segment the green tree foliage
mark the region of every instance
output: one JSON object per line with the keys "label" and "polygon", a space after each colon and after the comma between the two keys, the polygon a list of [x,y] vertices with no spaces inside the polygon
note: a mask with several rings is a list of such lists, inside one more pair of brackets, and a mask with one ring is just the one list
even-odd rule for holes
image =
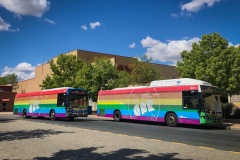
{"label": "green tree foliage", "polygon": [[234,46],[229,47],[227,40],[222,37],[217,33],[212,33],[214,34],[209,34],[203,35],[199,43],[193,43],[191,51],[185,51],[181,52],[182,62],[178,61],[177,64],[177,69],[179,72],[181,77],[194,78],[207,81],[219,87],[223,91],[233,94],[238,93],[240,89],[240,79],[239,74],[240,69],[239,60],[240,52],[239,48],[232,47]]}
{"label": "green tree foliage", "polygon": [[18,86],[17,75],[13,74],[8,74],[8,75],[1,77],[0,78],[0,85],[4,85],[11,84],[15,90],[16,88],[17,90]]}
{"label": "green tree foliage", "polygon": [[145,55],[141,58],[140,62],[139,60],[134,61],[132,68],[131,77],[132,84],[137,85],[145,85],[151,82],[151,81],[161,79],[161,72],[151,64],[152,60],[152,58],[150,58]]}
{"label": "green tree foliage", "polygon": [[118,77],[119,77],[117,82],[117,86],[115,87],[126,87],[132,84],[131,80],[131,76],[130,73],[129,73],[126,71],[118,71]]}
{"label": "green tree foliage", "polygon": [[79,85],[82,86],[87,89],[92,96],[94,101],[98,100],[97,99],[98,91],[101,90],[102,86],[105,89],[110,89],[115,88],[118,84],[118,79],[119,77],[118,72],[116,68],[109,59],[105,58],[96,58],[92,64],[84,64],[82,69],[78,72],[77,80]]}
{"label": "green tree foliage", "polygon": [[52,59],[50,62],[50,66],[52,71],[52,74],[47,76],[46,78],[40,86],[43,89],[55,88],[60,87],[74,87],[78,88],[81,86],[77,86],[77,82],[76,79],[78,71],[82,68],[83,64],[83,61],[82,61],[74,55],[65,55],[61,54],[57,59],[55,63]]}
{"label": "green tree foliage", "polygon": [[68,87],[83,88],[88,90],[89,94],[91,94],[94,101],[98,100],[97,99],[98,93],[101,89],[101,88],[106,89],[111,89],[119,87],[126,87],[132,84],[140,85],[146,84],[152,81],[160,78],[160,72],[156,70],[154,66],[149,63],[152,60],[145,57],[147,56],[143,57],[142,61],[135,61],[132,70],[131,74],[125,71],[118,71],[116,67],[113,64],[110,59],[106,58],[98,58],[94,59],[93,63],[89,63],[82,61],[75,56],[71,55],[60,55],[56,61],[50,61],[50,66],[53,74],[47,76],[40,86],[42,89],[46,89],[60,87]]}

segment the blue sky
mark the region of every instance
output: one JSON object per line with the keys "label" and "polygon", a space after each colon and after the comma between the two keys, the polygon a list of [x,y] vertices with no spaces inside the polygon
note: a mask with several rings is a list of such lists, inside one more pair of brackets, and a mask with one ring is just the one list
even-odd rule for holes
{"label": "blue sky", "polygon": [[236,46],[240,44],[240,0],[0,0],[0,53],[1,57],[0,68],[0,76],[13,73],[17,74],[19,80],[23,80],[33,78],[35,66],[39,65],[62,53],[78,49],[132,57],[141,57],[146,54],[152,57],[155,63],[175,65],[177,60],[181,60],[180,53],[183,50],[191,50],[191,44],[200,40],[203,34],[209,34],[216,32],[228,40],[230,45]]}

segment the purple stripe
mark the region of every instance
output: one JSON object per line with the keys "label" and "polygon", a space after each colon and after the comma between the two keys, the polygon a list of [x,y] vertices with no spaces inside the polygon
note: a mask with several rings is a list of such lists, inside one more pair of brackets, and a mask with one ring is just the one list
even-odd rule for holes
{"label": "purple stripe", "polygon": [[[113,114],[105,114],[105,116],[103,117],[113,118]],[[100,116],[100,115],[99,114],[99,116]]]}
{"label": "purple stripe", "polygon": [[164,122],[164,118],[160,117],[156,118],[155,117],[151,117],[147,116],[149,117],[145,116],[122,116],[123,119],[131,119],[136,120],[149,121]]}
{"label": "purple stripe", "polygon": [[[121,118],[124,119],[140,120],[145,121],[153,121],[160,122],[164,122],[164,118],[156,118],[152,117],[140,116],[136,116],[122,115]],[[113,118],[113,114],[106,114],[102,117]],[[102,116],[99,114],[97,114],[97,116]]]}
{"label": "purple stripe", "polygon": [[66,117],[66,114],[56,114],[56,117],[61,117],[62,118]]}
{"label": "purple stripe", "polygon": [[[36,116],[43,117],[49,117],[49,113],[40,113],[42,114],[36,113],[28,113],[27,116],[34,116],[38,117]],[[62,118],[66,117],[66,114],[64,113],[56,113],[56,117],[58,117]],[[22,116],[22,112],[18,112],[18,114],[16,115]]]}
{"label": "purple stripe", "polygon": [[199,125],[200,124],[200,120],[198,119],[191,119],[183,118],[179,118],[178,121],[178,123],[190,124],[194,124]]}

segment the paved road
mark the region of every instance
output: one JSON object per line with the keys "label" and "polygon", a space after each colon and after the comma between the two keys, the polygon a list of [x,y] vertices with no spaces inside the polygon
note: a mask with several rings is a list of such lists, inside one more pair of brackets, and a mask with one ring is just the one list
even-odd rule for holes
{"label": "paved road", "polygon": [[52,121],[44,119],[24,119],[10,115],[0,115],[0,155],[0,159],[88,159],[229,159],[239,159],[240,155],[239,138],[239,131],[225,130],[217,128],[212,129],[206,128],[197,128],[183,127],[171,128],[163,125],[155,124],[146,124],[131,122],[124,122],[118,123],[111,120],[99,119],[93,116],[87,119],[83,118],[78,119],[72,122],[66,120],[56,121]]}

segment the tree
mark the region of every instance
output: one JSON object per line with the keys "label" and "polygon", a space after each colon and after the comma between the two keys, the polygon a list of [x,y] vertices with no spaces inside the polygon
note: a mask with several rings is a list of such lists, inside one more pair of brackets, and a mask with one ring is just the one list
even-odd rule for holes
{"label": "tree", "polygon": [[194,78],[210,82],[214,85],[219,86],[220,90],[225,91],[231,94],[239,93],[240,88],[240,78],[238,75],[240,69],[239,62],[239,57],[240,55],[239,48],[231,47],[228,46],[228,41],[219,35],[219,33],[209,34],[203,35],[199,43],[193,43],[191,51],[185,51],[181,52],[182,62],[178,61],[177,64],[177,69],[182,77]]}
{"label": "tree", "polygon": [[139,60],[134,61],[132,68],[131,77],[132,84],[139,85],[145,85],[149,83],[154,80],[161,79],[161,75],[160,70],[158,70],[149,62],[152,62],[152,58],[150,58],[145,55],[141,58],[140,62]]}
{"label": "tree", "polygon": [[13,87],[13,89],[17,89],[18,87],[17,75],[13,74],[7,74],[6,76],[0,77],[0,85],[4,85],[11,84]]}
{"label": "tree", "polygon": [[84,62],[82,61],[74,55],[65,55],[61,54],[57,59],[55,63],[52,59],[50,62],[50,67],[52,71],[52,74],[47,76],[40,86],[42,89],[46,89],[60,87],[75,87],[77,88],[82,87],[77,85],[76,79],[78,71],[82,68]]}
{"label": "tree", "polygon": [[92,64],[84,64],[82,69],[78,71],[77,80],[78,85],[83,86],[89,91],[89,94],[91,94],[93,98],[93,102],[97,100],[98,91],[100,91],[102,87],[105,89],[112,89],[116,87],[118,83],[118,79],[119,77],[118,72],[116,68],[109,59],[105,58],[95,58]]}
{"label": "tree", "polygon": [[131,77],[130,73],[129,73],[126,71],[118,71],[118,76],[117,87],[126,87],[132,84]]}

